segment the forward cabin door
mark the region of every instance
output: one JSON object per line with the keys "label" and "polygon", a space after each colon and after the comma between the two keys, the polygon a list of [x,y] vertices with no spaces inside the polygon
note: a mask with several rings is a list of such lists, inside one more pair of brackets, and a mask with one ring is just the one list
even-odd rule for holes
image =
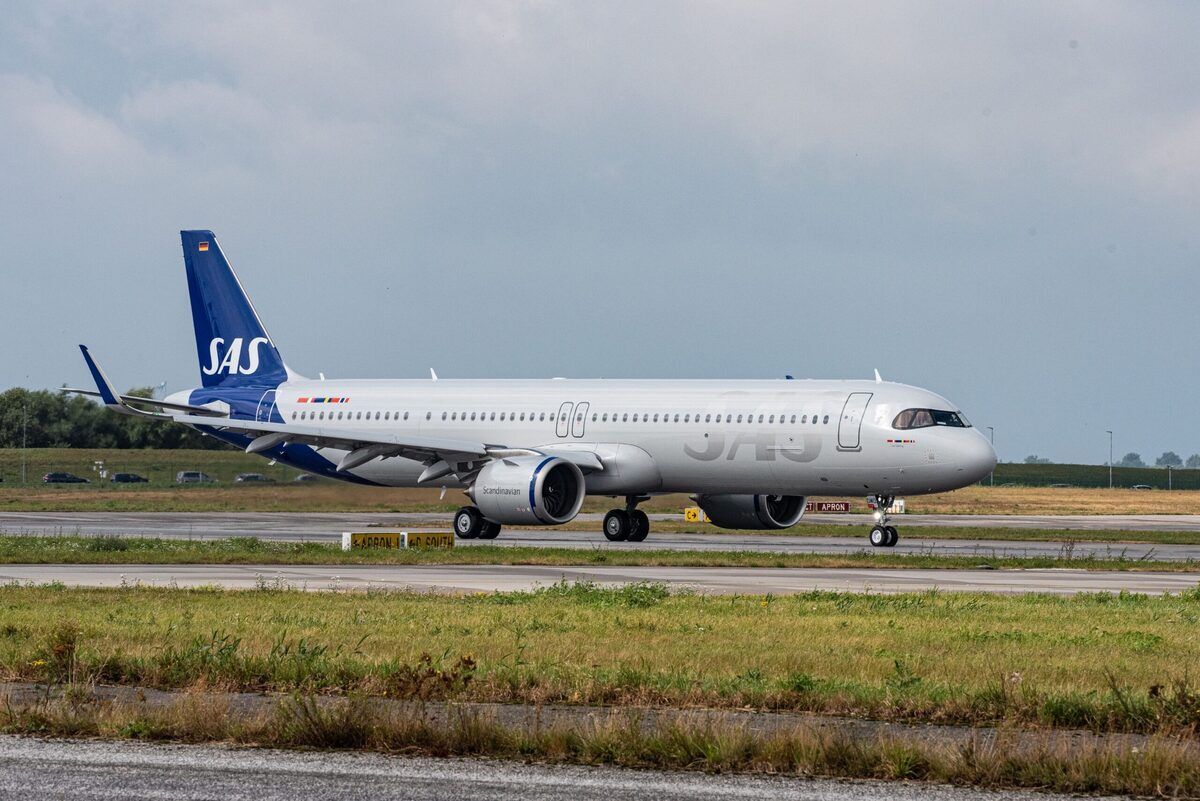
{"label": "forward cabin door", "polygon": [[845,450],[856,451],[861,449],[860,435],[862,422],[866,408],[874,393],[867,392],[856,392],[849,395],[845,402],[839,423],[838,434],[838,444],[839,450]]}

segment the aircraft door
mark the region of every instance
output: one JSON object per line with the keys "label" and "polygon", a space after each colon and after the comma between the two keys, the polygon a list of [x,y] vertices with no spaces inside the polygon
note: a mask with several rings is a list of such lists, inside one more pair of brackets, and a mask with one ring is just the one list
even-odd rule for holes
{"label": "aircraft door", "polygon": [[565,438],[569,435],[571,426],[571,419],[573,407],[573,403],[569,402],[565,402],[561,404],[557,419],[557,426],[556,433],[559,438]]}
{"label": "aircraft door", "polygon": [[571,430],[574,437],[579,438],[583,437],[587,420],[587,416],[590,404],[587,402],[582,402],[577,405]]}
{"label": "aircraft door", "polygon": [[866,408],[874,393],[866,392],[856,392],[849,395],[844,405],[839,422],[838,435],[838,444],[839,450],[861,450],[860,438],[862,422]]}
{"label": "aircraft door", "polygon": [[256,412],[255,422],[269,422],[273,411],[275,407],[275,390],[268,390],[261,396]]}

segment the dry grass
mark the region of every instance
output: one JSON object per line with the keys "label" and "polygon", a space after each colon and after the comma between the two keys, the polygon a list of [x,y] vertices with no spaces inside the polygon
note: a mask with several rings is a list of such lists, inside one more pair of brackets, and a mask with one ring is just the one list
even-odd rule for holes
{"label": "dry grass", "polygon": [[[466,502],[460,492],[452,490],[439,501],[439,490],[367,487],[332,482],[300,485],[214,487],[33,487],[0,489],[0,511],[85,511],[362,512],[397,512],[452,511]],[[994,487],[972,486],[955,492],[906,499],[909,513],[929,514],[1200,514],[1200,494],[1194,491],[1137,491],[1125,489]],[[641,507],[650,512],[678,512],[694,503],[684,494],[658,496]],[[615,505],[609,498],[588,498],[583,511],[600,513]],[[855,512],[869,511],[864,498],[850,499]]]}
{"label": "dry grass", "polygon": [[1133,749],[1118,741],[1077,744],[1069,737],[1041,737],[1031,744],[1017,734],[975,738],[952,744],[880,734],[862,736],[805,726],[759,734],[735,723],[709,720],[693,724],[676,720],[646,725],[635,714],[616,712],[587,725],[506,726],[487,714],[465,710],[445,716],[427,716],[420,707],[385,707],[360,698],[324,703],[308,695],[281,699],[269,711],[247,715],[205,694],[193,694],[164,706],[90,703],[84,694],[28,705],[0,704],[0,731],[27,734],[193,742],[223,741],[257,746],[356,749],[441,757],[477,756],[642,768],[924,781],[994,787],[1028,787],[1078,793],[1123,793],[1154,797],[1191,798],[1200,793],[1200,766],[1190,745],[1167,738],[1155,738]]}
{"label": "dry grass", "polygon": [[976,485],[952,492],[908,499],[908,510],[913,513],[946,514],[980,514],[1029,515],[1075,514],[1086,515],[1117,514],[1121,515],[1162,514],[1200,514],[1200,495],[1196,491],[1166,490],[1140,491],[1120,489],[1013,487],[989,487]]}

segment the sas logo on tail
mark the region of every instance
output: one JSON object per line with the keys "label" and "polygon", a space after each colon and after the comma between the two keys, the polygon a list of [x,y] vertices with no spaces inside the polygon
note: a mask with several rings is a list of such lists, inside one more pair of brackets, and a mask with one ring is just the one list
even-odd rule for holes
{"label": "sas logo on tail", "polygon": [[266,337],[256,337],[250,340],[248,348],[248,363],[243,366],[242,357],[244,337],[233,338],[222,356],[221,348],[226,344],[224,338],[217,337],[210,341],[210,361],[208,367],[202,367],[203,374],[211,376],[220,373],[231,375],[249,375],[257,372],[260,364],[259,348],[270,343]]}

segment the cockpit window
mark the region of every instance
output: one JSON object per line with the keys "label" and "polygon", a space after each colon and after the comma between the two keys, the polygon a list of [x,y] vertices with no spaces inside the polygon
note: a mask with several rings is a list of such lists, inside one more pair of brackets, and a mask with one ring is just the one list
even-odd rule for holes
{"label": "cockpit window", "polygon": [[905,430],[937,426],[966,428],[971,426],[959,412],[930,409],[908,409],[899,413],[893,421],[893,428],[900,430]]}

